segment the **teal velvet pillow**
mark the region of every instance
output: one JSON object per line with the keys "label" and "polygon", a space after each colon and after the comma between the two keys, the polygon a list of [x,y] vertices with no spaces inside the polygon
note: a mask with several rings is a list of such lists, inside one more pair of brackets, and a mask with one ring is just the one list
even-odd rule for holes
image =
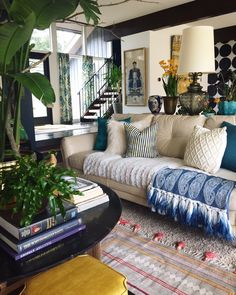
{"label": "teal velvet pillow", "polygon": [[232,171],[236,172],[236,148],[235,150],[236,142],[236,125],[234,125],[230,123],[224,121],[221,125],[221,127],[227,127],[227,144],[224,155],[222,160],[221,167]]}
{"label": "teal velvet pillow", "polygon": [[[101,151],[105,151],[107,147],[107,125],[109,121],[109,119],[98,117],[98,130],[95,142],[94,149],[95,150]],[[131,118],[130,117],[122,120],[117,120],[123,122],[130,123],[131,122]]]}

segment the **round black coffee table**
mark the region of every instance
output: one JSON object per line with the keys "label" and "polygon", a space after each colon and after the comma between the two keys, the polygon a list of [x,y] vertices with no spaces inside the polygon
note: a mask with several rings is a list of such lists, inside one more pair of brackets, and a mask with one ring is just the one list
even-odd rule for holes
{"label": "round black coffee table", "polygon": [[0,248],[0,289],[7,285],[35,274],[50,268],[83,253],[91,251],[95,256],[99,256],[99,249],[100,241],[112,230],[119,220],[122,210],[120,201],[115,192],[103,185],[99,184],[108,195],[109,197],[109,202],[103,204],[82,212],[80,214],[82,222],[86,224],[86,229],[53,245],[39,251],[20,260],[16,261]]}

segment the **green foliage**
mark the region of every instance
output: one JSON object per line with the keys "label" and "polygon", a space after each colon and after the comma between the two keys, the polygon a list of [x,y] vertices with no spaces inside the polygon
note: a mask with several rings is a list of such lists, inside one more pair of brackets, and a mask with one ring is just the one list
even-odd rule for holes
{"label": "green foliage", "polygon": [[122,73],[121,68],[114,64],[113,63],[110,69],[108,69],[107,75],[106,73],[105,79],[108,83],[109,87],[110,87],[114,90],[118,90],[120,86],[122,79]]}
{"label": "green foliage", "polygon": [[48,79],[43,75],[39,73],[19,73],[11,76],[25,87],[29,89],[33,94],[36,97],[45,104],[47,104],[55,102],[55,95],[52,87]]}
{"label": "green foliage", "polygon": [[[23,87],[27,87],[32,93],[46,105],[55,102],[55,95],[51,86],[47,79],[41,75],[37,74],[29,74],[27,69],[29,58],[29,53],[32,48],[30,45],[30,40],[34,29],[44,29],[49,27],[51,23],[57,20],[62,20],[69,16],[74,12],[78,5],[80,5],[85,15],[87,21],[91,20],[96,24],[98,23],[100,11],[99,12],[97,1],[93,0],[70,0],[66,1],[62,0],[5,0],[0,2],[0,14],[5,20],[0,25],[0,42],[1,46],[0,55],[0,77],[3,83],[0,87],[0,161],[4,161],[6,135],[8,138],[12,149],[16,155],[19,154],[19,137],[20,115],[20,102],[23,95]],[[13,126],[9,125],[9,121],[14,121]]]}
{"label": "green foliage", "polygon": [[71,170],[51,165],[46,159],[39,162],[35,161],[32,156],[24,156],[26,157],[17,158],[16,162],[16,166],[11,169],[2,171],[1,176],[1,180],[4,185],[1,191],[0,205],[1,207],[15,200],[15,204],[13,209],[13,213],[21,213],[21,226],[29,225],[34,217],[42,207],[46,200],[48,202],[51,212],[55,215],[58,208],[64,216],[65,213],[62,201],[64,199],[70,199],[71,194],[82,194],[77,190],[72,189],[74,184],[63,178],[65,176],[71,176],[75,177],[75,173]]}
{"label": "green foliage", "polygon": [[97,15],[101,14],[99,10],[97,1],[91,0],[80,0],[80,5],[84,12],[86,20],[89,23],[91,19],[92,19],[95,25],[98,24],[99,18],[99,16]]}

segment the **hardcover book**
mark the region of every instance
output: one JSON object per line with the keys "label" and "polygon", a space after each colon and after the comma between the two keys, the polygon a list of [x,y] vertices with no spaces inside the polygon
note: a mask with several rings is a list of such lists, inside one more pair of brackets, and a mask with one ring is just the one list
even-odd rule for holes
{"label": "hardcover book", "polygon": [[98,186],[99,185],[89,180],[78,177],[76,177],[76,185],[74,182],[74,178],[69,176],[67,176],[63,178],[70,182],[71,181],[73,189],[76,189],[80,191],[81,192],[83,192],[89,190]]}
{"label": "hardcover book", "polygon": [[70,236],[79,232],[80,231],[85,229],[86,227],[85,223],[80,225],[78,225],[72,228],[68,231],[53,238],[48,241],[36,246],[34,246],[21,253],[18,253],[16,252],[7,245],[7,244],[0,240],[0,246],[12,257],[16,260],[22,259],[23,258],[31,254],[33,254],[40,250],[45,248],[58,242]]}
{"label": "hardcover book", "polygon": [[77,209],[72,203],[67,201],[62,201],[65,209],[65,214],[64,219],[60,212],[58,212],[55,217],[50,211],[48,207],[44,212],[37,215],[34,219],[31,225],[23,227],[20,227],[20,215],[16,214],[12,215],[12,210],[0,210],[0,226],[12,235],[19,240],[22,240],[49,229],[77,217],[78,215]]}
{"label": "hardcover book", "polygon": [[109,198],[107,194],[103,194],[103,195],[97,197],[93,199],[76,204],[76,205],[78,212],[81,212],[92,208],[102,204],[105,203],[107,203],[109,200]]}
{"label": "hardcover book", "polygon": [[79,203],[95,198],[104,194],[104,193],[101,187],[99,186],[98,186],[91,189],[87,190],[83,192],[82,191],[83,195],[72,195],[71,199],[72,203],[76,204]]}
{"label": "hardcover book", "polygon": [[15,251],[18,253],[20,253],[26,250],[49,240],[53,238],[70,230],[74,227],[80,224],[79,220],[76,218],[77,219],[72,219],[72,220],[65,223],[59,225],[46,231],[40,233],[29,238],[23,240],[19,240],[14,237],[6,231],[0,227],[0,239],[2,240]]}

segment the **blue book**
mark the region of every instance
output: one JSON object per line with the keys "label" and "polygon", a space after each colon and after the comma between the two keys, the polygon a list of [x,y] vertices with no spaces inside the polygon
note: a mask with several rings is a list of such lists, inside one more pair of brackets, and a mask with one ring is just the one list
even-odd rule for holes
{"label": "blue book", "polygon": [[32,247],[23,252],[19,253],[16,252],[5,243],[1,240],[0,241],[0,246],[12,257],[16,260],[22,259],[23,258],[31,254],[33,254],[40,250],[45,248],[58,242],[70,236],[79,232],[80,231],[85,229],[86,227],[86,225],[85,224],[81,224],[71,228],[70,230],[58,235],[55,237],[41,244]]}
{"label": "blue book", "polygon": [[59,210],[55,216],[51,213],[49,207],[43,212],[34,217],[32,224],[28,226],[20,227],[20,221],[21,217],[20,214],[12,214],[12,210],[0,210],[0,223],[2,228],[8,232],[18,240],[22,240],[31,237],[56,226],[77,217],[78,215],[77,209],[74,205],[67,201],[63,201],[63,205],[65,210],[65,216],[63,217]]}
{"label": "blue book", "polygon": [[18,253],[24,252],[28,249],[43,243],[59,235],[64,233],[74,227],[80,224],[79,219],[78,220],[77,218],[72,220],[52,228],[27,239],[21,240],[20,241],[11,235],[0,226],[0,239],[10,246],[12,249]]}

